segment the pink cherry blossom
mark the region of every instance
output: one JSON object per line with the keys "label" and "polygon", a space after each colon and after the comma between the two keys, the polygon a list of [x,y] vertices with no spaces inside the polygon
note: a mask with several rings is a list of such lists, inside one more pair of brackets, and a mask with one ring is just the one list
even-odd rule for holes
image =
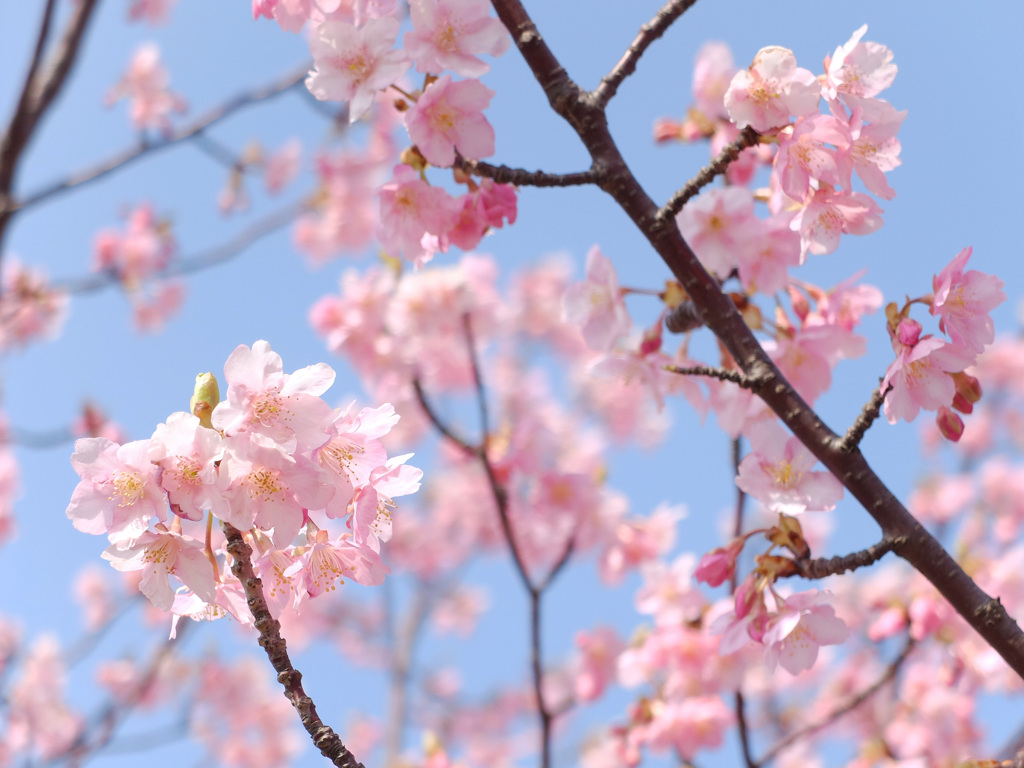
{"label": "pink cherry blossom", "polygon": [[443,188],[431,186],[419,177],[413,169],[406,165],[395,166],[393,180],[380,188],[380,224],[378,233],[382,243],[393,255],[401,255],[419,267],[430,260],[437,251],[446,251],[448,247],[448,232],[455,224],[459,212],[457,201]]}
{"label": "pink cherry blossom", "polygon": [[972,247],[966,247],[933,279],[934,297],[931,308],[931,313],[940,317],[940,328],[949,335],[953,342],[977,353],[994,341],[994,324],[989,312],[1007,299],[1003,289],[1003,281],[994,276],[972,270],[965,273],[964,269],[972,253]]}
{"label": "pink cherry blossom", "polygon": [[591,632],[579,631],[575,637],[575,643],[580,652],[580,656],[576,673],[575,688],[576,700],[582,702],[591,702],[600,698],[608,684],[614,681],[617,667],[618,654],[626,647],[611,627],[598,627]]}
{"label": "pink cherry blossom", "polygon": [[172,511],[179,516],[192,520],[200,520],[205,509],[221,518],[226,512],[224,494],[227,479],[219,474],[216,465],[224,456],[223,439],[215,430],[201,427],[198,418],[189,413],[179,412],[168,417],[167,421],[156,428],[149,445],[149,459],[161,468],[160,484],[167,492]]}
{"label": "pink cherry blossom", "polygon": [[829,115],[818,115],[811,118],[803,118],[797,122],[791,133],[782,133],[774,167],[782,191],[794,200],[803,201],[811,190],[811,180],[824,182],[837,187],[842,183],[837,156],[849,150],[853,140],[847,127],[840,121]]}
{"label": "pink cherry blossom", "polygon": [[828,471],[810,471],[817,461],[806,447],[795,437],[788,435],[776,420],[764,420],[749,429],[751,452],[741,461],[735,485],[762,503],[771,511],[792,515],[807,511],[827,511],[833,509],[843,494],[843,488],[837,479]]}
{"label": "pink cherry blossom", "polygon": [[52,339],[59,334],[67,315],[69,299],[67,293],[50,287],[43,273],[20,264],[14,257],[6,256],[3,266],[3,287],[0,296],[0,349],[7,350],[24,346],[38,339]]}
{"label": "pink cherry blossom", "polygon": [[676,218],[680,231],[704,266],[709,272],[723,279],[742,262],[752,260],[749,255],[763,226],[754,214],[754,199],[749,189],[739,186],[708,190],[686,205]]}
{"label": "pink cherry blossom", "polygon": [[137,49],[126,73],[107,95],[106,100],[109,105],[124,98],[129,100],[131,121],[138,130],[153,128],[169,135],[173,130],[168,116],[173,112],[183,112],[186,108],[186,102],[182,97],[169,89],[169,76],[160,61],[160,52],[156,43],[147,43]]}
{"label": "pink cherry blossom", "polygon": [[621,292],[613,263],[594,245],[588,253],[586,263],[586,278],[584,282],[572,284],[567,288],[562,301],[563,320],[580,328],[583,336],[590,348],[596,351],[609,351],[618,340],[628,334],[632,323]]}
{"label": "pink cherry blossom", "polygon": [[860,235],[874,232],[882,226],[882,211],[874,201],[864,194],[853,192],[836,192],[826,183],[810,197],[807,204],[796,214],[790,225],[791,229],[800,233],[802,259],[808,252],[819,255],[832,253],[838,246],[841,233]]}
{"label": "pink cherry blossom", "polygon": [[294,178],[299,170],[302,153],[302,143],[296,138],[288,141],[267,159],[263,164],[264,184],[268,193],[276,194],[282,191]]}
{"label": "pink cherry blossom", "polygon": [[484,0],[411,0],[409,8],[413,29],[404,36],[404,47],[415,61],[418,72],[438,74],[450,70],[465,77],[479,77],[490,69],[477,55],[483,53],[496,57],[502,55],[508,48],[510,41],[508,33],[498,19],[489,16],[490,5]]}
{"label": "pink cherry blossom", "polygon": [[749,247],[738,249],[738,274],[745,290],[770,295],[784,288],[789,280],[788,268],[798,266],[801,260],[799,235],[790,229],[791,214],[777,214],[766,221],[757,219],[757,227],[751,227],[751,234],[759,228],[761,234],[751,237]]}
{"label": "pink cherry blossom", "polygon": [[10,686],[6,698],[7,710],[5,744],[0,753],[7,747],[14,751],[37,755],[43,760],[56,760],[66,755],[70,747],[77,739],[85,726],[84,718],[69,706],[66,695],[67,675],[62,654],[57,639],[49,634],[37,638],[24,652],[20,665],[20,673]]}
{"label": "pink cherry blossom", "polygon": [[787,124],[791,116],[805,116],[817,113],[820,100],[820,87],[812,73],[796,66],[796,59],[791,50],[776,46],[760,49],[749,69],[736,72],[724,97],[724,103],[730,117],[740,128],[750,126],[761,133]]}
{"label": "pink cherry blossom", "polygon": [[825,88],[830,99],[840,94],[851,97],[857,100],[874,97],[891,85],[897,73],[897,66],[891,63],[894,55],[888,48],[877,43],[869,42],[860,42],[867,29],[866,23],[853,33],[849,41],[836,49],[835,53],[825,61],[826,77]]}
{"label": "pink cherry blossom", "polygon": [[637,610],[641,613],[653,615],[659,625],[675,625],[698,618],[706,604],[705,599],[696,586],[693,575],[696,558],[690,553],[685,553],[676,558],[669,567],[660,560],[645,566],[643,571],[644,585],[637,593],[635,602]]}
{"label": "pink cherry blossom", "polygon": [[126,547],[111,546],[102,555],[118,571],[143,571],[139,589],[159,610],[170,610],[174,600],[174,592],[167,579],[172,574],[208,604],[217,600],[213,568],[205,553],[202,542],[158,527],[156,531],[146,531],[134,542]]}
{"label": "pink cherry blossom", "polygon": [[319,26],[309,42],[315,68],[306,80],[306,86],[318,100],[349,101],[349,121],[354,122],[370,108],[377,92],[389,87],[402,77],[409,65],[406,54],[400,50],[392,50],[400,25],[398,19],[390,16],[369,20],[361,29],[342,21],[326,21]]}
{"label": "pink cherry blossom", "polygon": [[355,544],[345,536],[332,542],[326,531],[321,530],[316,533],[308,548],[285,573],[286,576],[298,576],[304,592],[310,597],[316,597],[324,592],[336,589],[336,580],[350,578],[358,583],[370,586],[381,584],[390,571],[373,550]]}
{"label": "pink cherry blossom", "polygon": [[451,75],[445,75],[430,84],[416,102],[405,114],[405,124],[411,138],[428,162],[439,167],[449,167],[454,163],[456,150],[468,159],[480,159],[494,154],[495,137],[493,128],[482,114],[495,94],[478,80],[451,81]]}
{"label": "pink cherry blossom", "polygon": [[888,184],[885,174],[901,165],[900,157],[901,145],[896,135],[908,112],[897,111],[885,102],[881,102],[871,123],[866,125],[863,121],[864,116],[861,110],[855,110],[849,127],[853,142],[848,152],[839,156],[844,187],[850,188],[852,171],[855,171],[868,190],[886,200],[895,198],[895,192]]}
{"label": "pink cherry blossom", "polygon": [[729,119],[725,107],[724,98],[731,81],[736,73],[736,69],[731,51],[726,44],[718,42],[708,42],[701,46],[695,57],[692,86],[693,95],[696,107],[708,118]]}
{"label": "pink cherry blossom", "polygon": [[788,596],[779,607],[778,613],[769,619],[763,640],[766,647],[765,660],[770,672],[778,664],[794,675],[811,668],[816,660],[819,646],[841,644],[849,637],[850,631],[844,622],[835,615],[834,607],[825,603],[829,594],[813,590]]}
{"label": "pink cherry blossom", "polygon": [[128,13],[129,20],[134,21],[142,20],[151,25],[156,26],[166,23],[169,19],[171,10],[177,0],[132,0]]}
{"label": "pink cherry blossom", "polygon": [[149,461],[149,440],[142,440],[119,445],[103,437],[78,439],[71,460],[72,466],[82,479],[75,489],[66,513],[78,530],[94,534],[107,534],[112,544],[130,543],[143,534],[154,517],[161,521],[166,520],[167,506],[167,495],[158,483],[158,468]]}
{"label": "pink cherry blossom", "polygon": [[950,374],[961,371],[974,362],[975,354],[968,349],[949,344],[931,336],[922,338],[914,347],[905,346],[898,352],[896,360],[889,366],[881,385],[882,391],[891,385],[891,389],[885,397],[884,412],[890,424],[895,423],[901,418],[909,422],[916,418],[921,408],[935,410],[952,402],[955,394],[955,385]]}
{"label": "pink cherry blossom", "polygon": [[150,204],[143,203],[129,213],[124,232],[108,229],[100,231],[94,240],[94,269],[98,271],[108,271],[114,274],[127,289],[135,290],[165,268],[175,251],[175,242],[165,221],[157,219]]}

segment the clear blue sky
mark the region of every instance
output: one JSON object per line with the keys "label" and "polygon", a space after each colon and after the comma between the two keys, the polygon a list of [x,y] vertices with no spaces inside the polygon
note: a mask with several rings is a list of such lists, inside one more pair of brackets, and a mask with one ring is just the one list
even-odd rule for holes
{"label": "clear blue sky", "polygon": [[[873,0],[852,4],[787,0],[773,5],[705,0],[692,9],[647,53],[612,105],[611,127],[640,181],[655,199],[665,199],[707,161],[705,147],[655,147],[650,136],[655,117],[682,114],[688,104],[693,54],[709,38],[726,41],[742,67],[761,46],[791,47],[803,67],[819,72],[822,59],[866,21],[869,38],[893,49],[900,72],[887,100],[909,113],[901,131],[903,166],[889,177],[899,196],[883,205],[886,225],[873,236],[846,239],[832,256],[812,258],[801,277],[828,286],[863,267],[889,301],[926,292],[932,276],[965,245],[974,245],[973,267],[1003,277],[1010,300],[995,313],[998,331],[1015,333],[1021,289],[1019,258],[1022,100],[1017,96],[1024,6],[1003,2],[903,4]],[[283,233],[263,239],[234,261],[188,278],[185,310],[158,336],[142,336],[132,329],[127,301],[114,290],[75,299],[62,337],[2,359],[3,407],[16,427],[43,432],[69,424],[86,398],[96,401],[135,438],[146,437],[171,411],[185,409],[196,372],[219,369],[234,346],[266,337],[283,356],[286,371],[326,359],[340,374],[332,392],[340,403],[360,387],[342,360],[332,360],[306,322],[311,302],[334,289],[348,259],[311,271]],[[189,120],[241,90],[262,84],[306,59],[305,41],[267,21],[252,22],[247,2],[220,3],[180,0],[171,26],[155,30],[125,23],[127,0],[108,0],[101,8],[67,92],[30,149],[18,182],[23,194],[133,143],[124,104],[108,109],[101,103],[140,41],[159,41],[174,87],[190,99]],[[191,146],[182,146],[152,157],[100,183],[43,204],[16,218],[4,253],[45,268],[53,278],[75,278],[89,271],[93,233],[118,223],[118,212],[145,199],[171,218],[184,256],[225,240],[278,203],[255,196],[251,214],[224,219],[215,208],[225,171]],[[81,566],[98,560],[104,541],[75,532],[63,513],[77,479],[70,467],[70,445],[43,451],[18,450],[25,490],[17,508],[20,537],[0,550],[1,614],[18,617],[28,637],[52,631],[69,644],[80,631],[69,583]],[[521,192],[518,223],[483,243],[507,271],[557,251],[571,254],[581,274],[584,254],[596,242],[616,263],[622,284],[658,287],[668,274],[621,212],[598,190],[527,190]],[[686,548],[701,552],[716,544],[717,514],[732,501],[728,442],[716,429],[677,407],[671,437],[656,455],[627,451],[615,456],[610,482],[631,496],[635,513],[647,512],[662,501],[687,504],[691,513],[679,535]],[[551,112],[515,50],[494,64],[485,81],[497,94],[487,115],[497,131],[496,163],[557,171],[582,170],[589,162],[573,132]],[[660,3],[563,0],[527,3],[542,34],[577,83],[593,88]],[[431,636],[424,649],[425,664],[462,659],[473,691],[526,673],[525,605],[506,562],[483,564],[472,574],[488,583],[493,609],[470,644]],[[598,590],[592,562],[570,569],[551,595],[547,642],[552,662],[570,651],[574,629],[611,621],[625,633],[639,622],[630,609],[635,580],[608,597]],[[212,133],[228,145],[256,138],[271,148],[297,133],[309,149],[325,136],[325,122],[294,93],[240,113]],[[869,356],[839,365],[834,389],[821,402],[820,413],[838,431],[851,421],[892,357],[882,317],[868,320]],[[318,682],[325,719],[338,724],[360,707],[381,715],[385,697],[380,678],[339,665],[322,648],[298,661],[332,676]],[[0,110],[5,121],[22,74],[42,3],[2,3],[0,9]],[[863,443],[868,460],[903,498],[926,467],[916,458],[917,428],[880,424]],[[834,514],[847,549],[874,541],[877,532],[857,504],[847,499]],[[146,646],[132,616],[102,646],[108,656],[133,646],[141,656]],[[204,627],[188,650],[198,654],[213,634],[241,653],[257,653],[254,642],[238,645],[229,627]],[[150,757],[154,768],[197,758],[194,746],[161,749]],[[87,661],[72,677],[77,702],[94,701]],[[993,730],[1009,731],[1016,723],[992,721]],[[301,764],[316,765],[317,757],[307,748]],[[415,462],[429,471],[432,459],[424,453]],[[603,712],[621,712],[622,698]]]}

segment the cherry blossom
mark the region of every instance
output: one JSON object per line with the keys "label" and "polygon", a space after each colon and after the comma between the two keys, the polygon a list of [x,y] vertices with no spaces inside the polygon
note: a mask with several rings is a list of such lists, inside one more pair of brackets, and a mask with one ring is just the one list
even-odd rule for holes
{"label": "cherry blossom", "polygon": [[388,87],[400,79],[410,65],[405,53],[400,50],[392,50],[400,25],[396,17],[387,16],[368,21],[361,29],[342,21],[327,21],[317,27],[316,34],[309,40],[315,68],[306,80],[306,86],[318,100],[349,101],[349,118],[351,123],[361,117],[370,107],[377,92]]}
{"label": "cherry blossom", "polygon": [[434,166],[449,167],[454,163],[456,150],[469,159],[478,159],[491,156],[494,152],[494,130],[482,114],[495,93],[476,80],[452,81],[450,75],[445,75],[430,84],[416,102],[405,114],[405,124],[411,138],[425,158]]}
{"label": "cherry blossom", "polygon": [[829,597],[827,593],[812,590],[791,595],[783,600],[776,614],[769,619],[763,639],[766,646],[765,660],[770,672],[778,664],[794,675],[811,668],[817,659],[819,646],[841,644],[848,639],[850,632],[845,623],[835,615],[834,608],[825,602]]}
{"label": "cherry blossom", "polygon": [[934,297],[931,308],[931,313],[940,317],[940,328],[949,335],[953,342],[975,352],[980,352],[995,339],[994,324],[989,312],[1006,300],[1002,279],[973,270],[964,273],[964,268],[972,254],[972,247],[966,247],[933,279]]}
{"label": "cherry blossom", "polygon": [[502,55],[508,48],[510,41],[508,33],[499,20],[489,16],[490,5],[483,0],[412,0],[409,5],[413,30],[405,34],[404,47],[415,61],[418,72],[438,74],[450,70],[465,77],[479,77],[490,69],[477,55],[483,53],[496,57]]}
{"label": "cherry blossom", "polygon": [[820,87],[812,73],[796,66],[796,59],[791,50],[777,46],[760,49],[749,69],[736,72],[724,97],[724,103],[730,117],[740,128],[750,126],[761,133],[787,124],[791,116],[806,116],[817,112],[820,99]]}
{"label": "cherry blossom", "polygon": [[588,252],[586,263],[586,281],[569,286],[564,295],[562,304],[564,321],[579,327],[588,345],[596,351],[606,351],[612,348],[617,341],[628,333],[632,324],[618,284],[617,274],[611,262],[595,244]]}
{"label": "cherry blossom", "polygon": [[106,100],[109,105],[121,99],[130,100],[130,114],[132,122],[137,129],[142,130],[149,128],[160,130],[163,134],[171,134],[172,128],[169,116],[172,112],[184,112],[187,106],[184,98],[169,89],[169,76],[160,61],[160,52],[156,43],[148,43],[139,47],[134,55],[126,73],[107,95]]}

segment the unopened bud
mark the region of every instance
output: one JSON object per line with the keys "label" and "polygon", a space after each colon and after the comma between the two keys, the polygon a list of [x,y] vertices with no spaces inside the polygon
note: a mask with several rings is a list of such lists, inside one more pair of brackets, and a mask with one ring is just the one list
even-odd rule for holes
{"label": "unopened bud", "polygon": [[194,393],[190,401],[190,410],[192,414],[199,418],[201,425],[207,428],[212,428],[211,416],[214,409],[220,401],[219,388],[216,378],[211,372],[197,374],[195,384]]}
{"label": "unopened bud", "polygon": [[961,418],[947,406],[941,406],[938,411],[936,422],[940,432],[945,438],[953,442],[957,442],[961,438],[964,428],[964,424]]}

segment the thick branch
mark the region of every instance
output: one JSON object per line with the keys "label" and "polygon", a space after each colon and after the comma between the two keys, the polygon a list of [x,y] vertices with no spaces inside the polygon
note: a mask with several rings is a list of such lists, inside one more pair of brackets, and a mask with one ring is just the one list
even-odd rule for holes
{"label": "thick branch", "polygon": [[364,768],[344,745],[338,735],[319,718],[314,702],[305,692],[301,682],[302,676],[292,665],[287,651],[286,642],[280,633],[280,623],[272,617],[263,594],[262,583],[253,570],[251,561],[252,549],[245,541],[240,531],[225,521],[222,525],[226,536],[228,553],[233,557],[231,571],[242,585],[255,626],[259,633],[259,645],[263,647],[278,676],[278,680],[284,687],[286,696],[299,714],[303,726],[320,752],[339,768]]}
{"label": "thick branch", "polygon": [[756,393],[876,520],[887,538],[904,537],[905,543],[895,551],[923,574],[1009,665],[1024,679],[1024,634],[998,601],[985,593],[906,509],[869,466],[859,450],[843,451],[841,439],[830,430],[783,376],[755,338],[731,300],[721,290],[716,280],[706,272],[670,217],[659,216],[659,209],[631,172],[611,136],[603,109],[573,82],[552,53],[519,0],[491,0],[494,7],[554,109],[576,130],[599,172],[600,186],[616,201],[660,255],[699,310],[702,320],[715,334],[747,376],[763,384]]}
{"label": "thick branch", "polygon": [[52,18],[53,3],[48,1],[24,84],[15,110],[0,140],[0,254],[4,252],[3,243],[5,234],[12,215],[10,205],[19,163],[41,120],[63,87],[80,51],[81,43],[96,6],[98,0],[81,0],[73,5],[73,11],[57,48],[44,67],[42,57]]}
{"label": "thick branch", "polygon": [[651,44],[662,36],[672,23],[694,4],[697,0],[669,0],[657,13],[651,21],[643,25],[634,40],[610,73],[604,77],[593,94],[599,107],[605,107],[617,91],[622,82],[635,71],[637,63],[642,55]]}

